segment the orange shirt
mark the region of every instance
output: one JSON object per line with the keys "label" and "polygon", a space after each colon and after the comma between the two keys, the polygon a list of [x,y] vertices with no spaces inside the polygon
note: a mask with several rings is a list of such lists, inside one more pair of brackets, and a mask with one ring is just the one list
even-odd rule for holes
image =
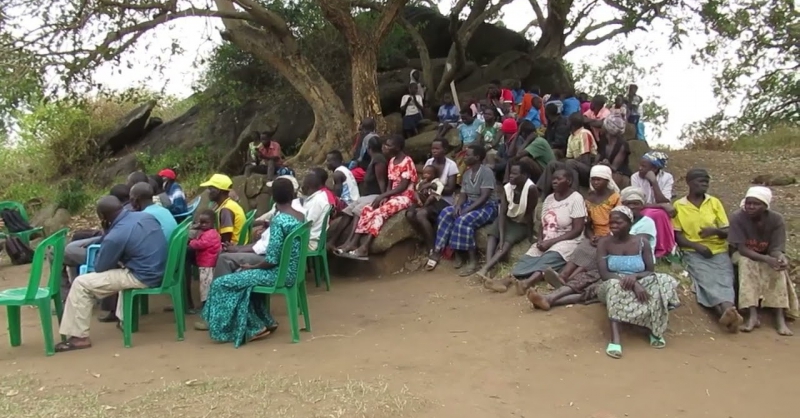
{"label": "orange shirt", "polygon": [[257,149],[259,156],[263,159],[273,158],[277,157],[276,164],[280,165],[282,163],[281,156],[281,148],[279,143],[275,141],[270,141],[270,144],[268,148],[265,148],[262,143],[258,145]]}

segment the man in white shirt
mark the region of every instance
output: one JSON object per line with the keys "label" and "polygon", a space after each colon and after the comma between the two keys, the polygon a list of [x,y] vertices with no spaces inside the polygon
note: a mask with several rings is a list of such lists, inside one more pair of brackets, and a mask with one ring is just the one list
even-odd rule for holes
{"label": "man in white shirt", "polygon": [[303,205],[306,215],[306,220],[312,221],[310,236],[309,249],[313,251],[317,249],[322,231],[322,226],[325,216],[330,214],[332,206],[329,202],[328,197],[323,188],[324,184],[322,179],[327,175],[324,169],[317,167],[312,167],[303,179],[302,191],[305,196],[303,200]]}
{"label": "man in white shirt", "polygon": [[333,150],[328,153],[326,159],[326,167],[332,172],[334,183],[332,190],[335,196],[342,200],[346,204],[342,206],[348,206],[359,199],[360,195],[357,182],[353,174],[348,168],[344,166],[343,157],[341,152],[337,150]]}

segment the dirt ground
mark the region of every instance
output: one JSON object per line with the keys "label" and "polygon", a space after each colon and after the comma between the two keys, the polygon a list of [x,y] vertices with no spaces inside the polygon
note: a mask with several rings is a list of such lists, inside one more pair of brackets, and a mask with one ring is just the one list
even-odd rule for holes
{"label": "dirt ground", "polygon": [[[23,346],[9,348],[7,330],[0,331],[0,416],[31,417],[372,417],[491,417],[610,418],[795,416],[793,396],[799,370],[800,337],[779,337],[771,328],[771,317],[762,317],[763,326],[752,334],[724,335],[684,290],[685,304],[672,313],[665,350],[650,349],[645,336],[629,329],[623,336],[624,358],[616,361],[603,354],[608,334],[602,305],[557,308],[547,313],[533,311],[521,296],[491,294],[466,279],[459,279],[445,262],[435,273],[414,273],[380,277],[334,278],[332,292],[311,287],[310,298],[313,332],[301,334],[301,343],[291,345],[283,300],[277,297],[272,307],[281,327],[271,338],[234,349],[232,345],[211,343],[206,333],[188,330],[185,341],[176,342],[172,315],[160,312],[165,300],[151,301],[152,314],[143,317],[131,349],[123,349],[121,333],[111,324],[92,323],[93,349],[45,357],[36,310],[23,309]],[[712,192],[721,197],[729,209],[742,197],[748,180],[759,173],[735,165],[726,153],[683,153],[672,161],[678,187],[686,168],[710,162],[728,169],[713,169]],[[0,265],[0,288],[22,286],[27,279],[28,266],[14,267]],[[791,213],[797,188],[790,186],[776,191],[777,207]],[[764,170],[785,168],[787,161],[778,159]],[[187,317],[189,328],[196,318]]]}

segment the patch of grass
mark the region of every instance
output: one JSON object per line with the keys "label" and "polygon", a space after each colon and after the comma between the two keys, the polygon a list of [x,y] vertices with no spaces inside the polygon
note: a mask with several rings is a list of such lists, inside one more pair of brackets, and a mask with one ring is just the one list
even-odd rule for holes
{"label": "patch of grass", "polygon": [[759,135],[754,135],[744,134],[736,138],[726,137],[710,133],[699,137],[695,137],[692,142],[687,145],[687,149],[694,150],[735,151],[753,151],[776,150],[795,148],[800,148],[800,128],[793,126],[781,126]]}
{"label": "patch of grass", "polygon": [[[317,379],[308,380],[293,376],[277,376],[273,374],[260,374],[246,379],[217,378],[206,380],[191,380],[181,383],[170,384],[119,404],[104,401],[104,395],[112,392],[106,389],[95,393],[72,386],[62,387],[47,387],[35,379],[17,376],[5,377],[0,384],[0,415],[10,417],[51,418],[57,416],[61,418],[95,417],[102,418],[179,417],[203,417],[212,416],[216,418],[266,416],[280,418],[360,418],[409,417],[426,408],[428,402],[412,394],[404,387],[394,391],[386,381],[380,379],[369,382],[355,380],[337,381]],[[114,392],[115,397],[127,397],[124,391]]]}

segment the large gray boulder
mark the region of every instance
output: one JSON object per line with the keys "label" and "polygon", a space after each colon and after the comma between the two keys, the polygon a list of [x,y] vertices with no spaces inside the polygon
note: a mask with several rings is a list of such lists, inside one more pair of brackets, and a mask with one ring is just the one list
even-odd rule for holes
{"label": "large gray boulder", "polygon": [[103,135],[97,140],[97,146],[101,153],[116,153],[137,142],[145,135],[149,117],[156,104],[154,100],[141,105],[133,110],[120,121],[114,130]]}

